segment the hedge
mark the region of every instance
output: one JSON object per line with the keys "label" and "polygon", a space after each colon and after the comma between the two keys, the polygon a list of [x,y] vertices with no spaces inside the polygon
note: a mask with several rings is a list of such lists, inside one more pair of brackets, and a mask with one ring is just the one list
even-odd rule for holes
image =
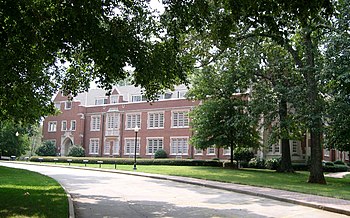
{"label": "hedge", "polygon": [[[130,165],[134,164],[134,159],[130,158],[111,158],[89,157],[40,157],[34,156],[29,159],[32,162],[58,162],[63,163],[67,163],[67,159],[70,159],[72,163],[83,163],[83,160],[89,160],[89,164],[97,164],[97,161],[103,161],[104,164],[111,164]],[[213,160],[204,160],[184,159],[137,159],[137,165],[162,165],[185,166],[207,166],[222,167],[223,163],[219,161]],[[42,161],[38,158],[42,158]]]}

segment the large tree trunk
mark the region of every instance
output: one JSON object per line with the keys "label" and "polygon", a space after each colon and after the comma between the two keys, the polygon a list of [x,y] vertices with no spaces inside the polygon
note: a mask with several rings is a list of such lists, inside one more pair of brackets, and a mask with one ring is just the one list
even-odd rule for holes
{"label": "large tree trunk", "polygon": [[291,161],[290,148],[289,139],[287,138],[288,132],[288,127],[286,122],[287,116],[287,102],[282,96],[282,98],[279,103],[279,108],[280,128],[282,135],[281,144],[282,142],[282,151],[281,164],[279,168],[276,170],[279,172],[294,172]]}
{"label": "large tree trunk", "polygon": [[307,84],[307,101],[309,111],[308,112],[308,124],[311,137],[311,152],[310,173],[308,182],[311,183],[327,184],[323,173],[322,162],[322,147],[321,143],[322,125],[322,105],[316,78],[315,62],[314,51],[314,47],[311,38],[311,33],[310,31],[305,34],[304,38],[305,42],[306,60],[307,62],[306,69],[303,69]]}

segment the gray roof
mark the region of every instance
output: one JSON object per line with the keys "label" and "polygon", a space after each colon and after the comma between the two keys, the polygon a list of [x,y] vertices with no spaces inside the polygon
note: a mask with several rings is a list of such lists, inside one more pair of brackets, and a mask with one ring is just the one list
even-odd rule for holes
{"label": "gray roof", "polygon": [[[107,98],[107,91],[102,89],[90,89],[88,92],[80,93],[73,99],[76,101],[80,101],[82,105],[86,106],[95,105],[95,101],[96,99]],[[119,95],[123,96],[123,100],[128,102],[131,101],[131,96],[136,95],[141,95],[141,91],[142,91],[140,87],[136,87],[132,85],[127,85],[129,86],[117,86],[113,87],[112,92],[115,88],[119,94]],[[170,98],[178,98],[178,92],[187,92],[188,88],[184,85],[177,85],[179,86],[175,86],[173,91],[169,91],[171,90],[164,92],[167,93],[172,94]]]}

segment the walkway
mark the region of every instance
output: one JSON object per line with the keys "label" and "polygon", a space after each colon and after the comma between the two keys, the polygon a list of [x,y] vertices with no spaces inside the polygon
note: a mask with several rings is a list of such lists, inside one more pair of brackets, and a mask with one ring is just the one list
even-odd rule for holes
{"label": "walkway", "polygon": [[[138,172],[136,171],[132,172],[116,170],[112,170],[96,168],[89,168],[69,166],[62,166],[62,165],[58,167],[65,167],[76,168],[82,170],[86,170],[106,172],[115,173],[138,176],[159,179],[184,183],[219,189],[229,191],[245,194],[262,197],[295,204],[315,208],[346,215],[350,216],[350,200],[345,200],[327,197],[318,196],[287,191],[273,189],[269,188],[255,187],[251,186],[220,182],[212,181],[184,177],[161,175]],[[53,164],[48,166],[54,166]]]}

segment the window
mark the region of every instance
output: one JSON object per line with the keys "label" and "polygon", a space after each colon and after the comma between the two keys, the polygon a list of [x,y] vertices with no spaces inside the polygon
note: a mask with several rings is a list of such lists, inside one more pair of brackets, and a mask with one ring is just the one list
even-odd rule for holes
{"label": "window", "polygon": [[215,147],[213,146],[209,147],[207,149],[207,155],[215,155]]}
{"label": "window", "polygon": [[107,104],[107,98],[103,97],[104,98],[99,98],[95,99],[95,105],[100,105]]}
{"label": "window", "polygon": [[58,121],[50,121],[48,124],[48,132],[56,132],[57,122]]}
{"label": "window", "polygon": [[91,131],[99,131],[100,129],[100,118],[102,117],[98,116],[92,116],[91,119]]}
{"label": "window", "polygon": [[146,101],[146,99],[144,95],[132,95],[132,102],[137,102]]}
{"label": "window", "polygon": [[141,125],[140,116],[141,118],[140,114],[127,114],[126,123],[126,129],[131,129],[135,128],[136,124],[140,129]]}
{"label": "window", "polygon": [[153,139],[148,139],[147,142],[147,154],[154,154],[157,150],[162,149],[163,149],[163,139],[161,138],[151,138]]}
{"label": "window", "polygon": [[187,91],[178,91],[178,98],[185,98],[185,93],[186,95]]}
{"label": "window", "polygon": [[298,141],[293,140],[292,143],[292,153],[297,153]]}
{"label": "window", "polygon": [[329,149],[324,149],[324,156],[329,157],[330,156],[330,152]]}
{"label": "window", "polygon": [[118,103],[118,100],[119,96],[117,95],[111,95],[110,98],[110,104],[114,104]]}
{"label": "window", "polygon": [[151,112],[153,113],[148,113],[148,128],[164,128],[164,113],[162,112]]}
{"label": "window", "polygon": [[109,155],[110,154],[111,142],[110,141],[106,141],[105,144],[104,149],[104,153],[105,155]]}
{"label": "window", "polygon": [[197,155],[203,155],[203,149],[200,149],[194,148],[194,154]]}
{"label": "window", "polygon": [[114,156],[115,155],[119,155],[119,149],[120,151],[119,146],[119,140],[117,141],[112,141],[113,143],[112,148]]}
{"label": "window", "polygon": [[65,120],[61,122],[61,129],[62,131],[66,131],[67,129],[67,120],[66,122]]}
{"label": "window", "polygon": [[[134,151],[135,147],[135,139],[125,139],[125,143],[124,152],[125,155],[134,155],[135,149]],[[139,138],[137,139],[136,154],[139,155],[140,153],[140,140]]]}
{"label": "window", "polygon": [[172,127],[179,128],[183,127],[187,127],[189,126],[188,111],[176,111],[172,112]]}
{"label": "window", "polygon": [[107,118],[107,129],[114,129],[118,128],[119,122],[119,114],[117,113],[108,113]]}
{"label": "window", "polygon": [[280,145],[279,144],[275,144],[274,147],[274,153],[279,153],[280,151]]}
{"label": "window", "polygon": [[75,131],[76,129],[76,121],[75,120],[71,120],[70,129],[71,131]]}
{"label": "window", "polygon": [[268,149],[268,153],[269,152],[273,153],[273,145],[269,145]]}
{"label": "window", "polygon": [[171,154],[174,155],[187,155],[188,153],[188,138],[171,138],[171,146],[170,144]]}
{"label": "window", "polygon": [[72,108],[72,102],[70,101],[66,101],[65,104],[65,110],[68,110]]}
{"label": "window", "polygon": [[59,110],[61,109],[61,103],[60,102],[56,102],[55,104],[55,108]]}
{"label": "window", "polygon": [[98,153],[99,149],[99,139],[90,139],[89,148],[89,154],[98,154],[99,152]]}
{"label": "window", "polygon": [[174,93],[165,93],[164,95],[164,99],[171,99],[172,98],[172,94]]}
{"label": "window", "polygon": [[225,149],[224,148],[223,154],[226,155],[231,155],[231,148],[229,147]]}

